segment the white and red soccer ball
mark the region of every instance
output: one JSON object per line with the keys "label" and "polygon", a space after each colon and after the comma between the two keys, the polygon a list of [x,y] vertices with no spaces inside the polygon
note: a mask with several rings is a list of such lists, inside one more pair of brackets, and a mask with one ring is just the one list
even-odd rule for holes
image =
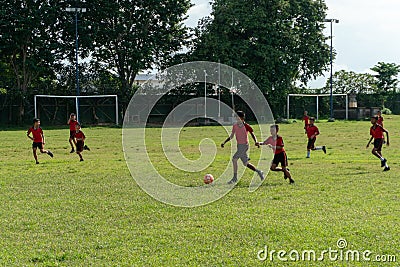
{"label": "white and red soccer ball", "polygon": [[204,183],[206,184],[210,184],[214,181],[214,177],[210,174],[206,174],[203,179]]}

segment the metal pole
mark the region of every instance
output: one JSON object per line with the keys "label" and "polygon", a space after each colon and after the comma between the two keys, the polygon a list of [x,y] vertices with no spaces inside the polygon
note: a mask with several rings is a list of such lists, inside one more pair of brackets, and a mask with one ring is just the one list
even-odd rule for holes
{"label": "metal pole", "polygon": [[330,21],[331,38],[330,55],[330,76],[330,118],[333,119],[333,82],[332,78],[333,74],[333,20]]}
{"label": "metal pole", "polygon": [[289,110],[290,100],[290,94],[288,94],[287,99],[287,117],[288,121],[290,117],[289,115],[290,109]]}
{"label": "metal pole", "polygon": [[[76,37],[75,35],[76,43],[76,95],[78,96],[80,95],[79,80],[79,64],[78,51],[79,47],[78,34],[78,9],[76,9],[75,12],[75,25]],[[79,100],[80,99],[76,98],[76,118],[78,122],[79,120]]]}
{"label": "metal pole", "polygon": [[220,91],[221,78],[220,71],[220,62],[219,60],[218,69],[218,121],[221,116],[221,106]]}
{"label": "metal pole", "polygon": [[35,114],[35,118],[37,118],[37,97],[35,94],[34,99],[34,106],[35,112],[34,110]]}
{"label": "metal pole", "polygon": [[316,99],[316,118],[318,122],[319,116],[319,97],[317,94]]}
{"label": "metal pole", "polygon": [[349,107],[348,100],[348,96],[346,93],[346,120],[348,120],[348,113]]}
{"label": "metal pole", "polygon": [[116,125],[120,124],[119,123],[118,108],[118,96],[115,96],[116,108],[115,107],[116,115]]}
{"label": "metal pole", "polygon": [[205,100],[204,105],[204,116],[206,119],[207,115],[207,111],[206,113],[207,109],[206,107],[207,99],[207,75],[206,70],[204,70],[205,80],[204,85],[205,83],[204,91],[205,89],[204,93],[205,91],[205,96],[204,100],[205,98],[204,102]]}
{"label": "metal pole", "polygon": [[[75,96],[75,100],[76,104],[75,102],[76,106],[76,110],[78,110],[79,100],[78,101],[78,96]],[[78,113],[77,112],[76,116],[77,114],[76,119],[79,123],[78,117]]]}

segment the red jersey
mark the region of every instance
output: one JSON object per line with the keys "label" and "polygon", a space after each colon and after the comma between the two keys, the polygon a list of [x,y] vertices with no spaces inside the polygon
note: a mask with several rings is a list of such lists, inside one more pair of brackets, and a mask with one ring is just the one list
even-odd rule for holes
{"label": "red jersey", "polygon": [[81,131],[77,132],[75,132],[74,137],[75,138],[77,139],[75,140],[82,140],[82,142],[85,137],[84,133]]}
{"label": "red jersey", "polygon": [[383,131],[384,133],[382,126],[378,124],[374,125],[370,128],[370,135],[375,139],[383,139],[384,137]]}
{"label": "red jersey", "polygon": [[273,136],[271,136],[264,141],[263,144],[266,145],[278,146],[282,148],[276,149],[274,149],[274,153],[277,154],[279,154],[285,151],[283,147],[284,147],[283,137],[282,139],[282,137],[278,135],[276,139],[273,138]]}
{"label": "red jersey", "polygon": [[76,120],[72,121],[74,120],[70,120],[69,123],[70,131],[74,131],[77,129],[75,128],[78,123],[78,121]]}
{"label": "red jersey", "polygon": [[383,128],[383,117],[382,116],[378,116],[378,119],[377,124],[381,125]]}
{"label": "red jersey", "polygon": [[309,138],[311,138],[311,136],[315,135],[313,136],[315,136],[319,134],[320,133],[318,128],[314,125],[309,125],[306,130],[307,132],[308,139]]}
{"label": "red jersey", "polygon": [[232,128],[232,133],[235,134],[236,138],[238,144],[248,144],[248,132],[252,133],[253,131],[252,127],[248,124],[244,122],[243,123],[235,123]]}
{"label": "red jersey", "polygon": [[31,132],[33,137],[33,142],[39,143],[43,142],[43,137],[42,139],[43,132],[41,128],[40,127],[35,129],[36,128],[32,127],[28,129],[27,135],[29,135]]}
{"label": "red jersey", "polygon": [[309,116],[305,115],[304,117],[303,115],[303,119],[306,127],[307,125],[308,127],[309,121]]}

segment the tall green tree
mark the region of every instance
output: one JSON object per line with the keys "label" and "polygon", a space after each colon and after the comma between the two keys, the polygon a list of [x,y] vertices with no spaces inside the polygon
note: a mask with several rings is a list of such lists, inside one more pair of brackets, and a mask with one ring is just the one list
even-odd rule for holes
{"label": "tall green tree", "polygon": [[187,12],[191,5],[189,0],[165,0],[161,1],[157,0],[136,1],[126,0],[117,1],[101,0],[94,0],[87,3],[88,7],[88,11],[85,15],[86,19],[91,22],[91,37],[93,49],[92,56],[95,60],[102,63],[106,69],[114,71],[119,77],[122,88],[129,90],[132,88],[135,77],[139,71],[153,68],[165,64],[172,56],[176,52],[182,49],[188,37],[188,29],[183,23]]}
{"label": "tall green tree", "polygon": [[192,48],[191,58],[202,60],[218,61],[231,66],[243,72],[251,78],[267,96],[273,109],[281,111],[287,94],[293,86],[295,81],[299,81],[305,84],[309,80],[321,74],[326,68],[329,61],[329,46],[324,42],[327,38],[323,35],[325,12],[327,8],[323,0],[272,0],[268,1],[246,0],[215,0],[212,4],[212,12],[210,16],[203,19],[196,30],[196,38]]}
{"label": "tall green tree", "polygon": [[57,1],[51,0],[38,1],[32,0],[12,0],[12,1],[0,0],[0,32],[1,36],[0,41],[1,61],[4,63],[12,78],[12,84],[10,84],[10,92],[17,100],[19,104],[19,119],[22,120],[25,112],[25,104],[27,100],[28,93],[31,88],[32,84],[42,79],[50,79],[55,78],[55,74],[52,70],[52,66],[57,60],[57,55],[59,52],[58,39],[60,35],[59,22],[57,16],[58,12],[57,7]]}
{"label": "tall green tree", "polygon": [[[366,73],[357,73],[350,71],[341,70],[334,73],[332,81],[333,89],[334,93],[346,93],[369,94],[377,92],[377,88],[375,79],[373,75]],[[330,89],[330,80],[327,80],[326,86],[323,88],[322,93],[329,93]]]}
{"label": "tall green tree", "polygon": [[384,93],[391,92],[395,92],[399,82],[397,76],[399,74],[400,70],[400,65],[393,63],[378,62],[375,66],[370,69],[378,74],[375,76],[377,80],[377,86],[380,91]]}

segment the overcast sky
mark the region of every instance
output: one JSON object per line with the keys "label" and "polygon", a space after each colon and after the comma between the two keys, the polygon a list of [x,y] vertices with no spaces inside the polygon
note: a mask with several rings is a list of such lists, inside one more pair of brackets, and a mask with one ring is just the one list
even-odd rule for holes
{"label": "overcast sky", "polygon": [[[337,53],[337,57],[334,63],[334,72],[342,69],[359,73],[372,72],[368,70],[380,61],[392,63],[400,64],[400,14],[400,0],[325,0],[328,7],[327,18],[332,18],[337,19],[341,22],[333,25],[333,45]],[[190,26],[196,26],[199,19],[208,15],[211,11],[210,0],[191,0],[195,6],[190,9],[187,24]],[[322,87],[329,76],[329,71],[323,78],[322,76],[308,85],[312,88]],[[326,35],[330,35],[329,23],[325,31]]]}

